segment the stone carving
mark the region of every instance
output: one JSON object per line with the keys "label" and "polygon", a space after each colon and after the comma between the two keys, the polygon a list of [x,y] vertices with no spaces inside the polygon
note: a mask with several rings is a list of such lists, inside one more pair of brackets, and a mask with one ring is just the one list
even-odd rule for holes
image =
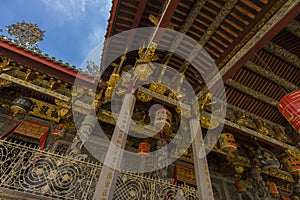
{"label": "stone carving", "polygon": [[254,200],[267,200],[271,199],[267,190],[266,185],[265,187],[265,183],[262,179],[262,176],[261,176],[259,171],[255,168],[253,168],[250,172],[250,181],[253,187],[253,191],[252,191],[254,198]]}
{"label": "stone carving", "polygon": [[86,141],[88,141],[90,135],[93,131],[95,127],[96,121],[97,123],[97,119],[96,117],[91,115],[87,115],[84,119],[80,128],[77,134],[82,142],[81,147],[83,146]]}
{"label": "stone carving", "polygon": [[73,143],[71,144],[70,151],[68,155],[68,157],[69,157],[80,160],[84,160],[89,156],[87,155],[82,153],[81,150],[82,143],[77,135],[73,138]]}

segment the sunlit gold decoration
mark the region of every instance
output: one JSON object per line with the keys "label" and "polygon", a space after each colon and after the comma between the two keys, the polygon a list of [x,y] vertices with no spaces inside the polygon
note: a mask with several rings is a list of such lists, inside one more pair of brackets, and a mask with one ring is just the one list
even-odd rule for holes
{"label": "sunlit gold decoration", "polygon": [[300,177],[300,154],[288,149],[289,150],[285,150],[285,151],[288,156],[289,157],[284,158],[282,161],[283,163],[290,173],[299,175]]}
{"label": "sunlit gold decoration", "polygon": [[[57,122],[59,122],[60,118],[59,114],[59,110],[63,109],[64,108],[59,108],[58,106],[48,103],[32,98],[30,98],[33,103],[33,105],[32,109],[29,113],[34,116],[36,116],[45,119]],[[65,113],[60,113],[60,115],[65,115]]]}
{"label": "sunlit gold decoration", "polygon": [[53,131],[52,132],[52,136],[53,136],[55,140],[60,139],[64,137],[66,133],[67,127],[65,124],[57,124],[57,125]]}
{"label": "sunlit gold decoration", "polygon": [[87,89],[83,87],[79,87],[73,86],[71,94],[72,94],[73,98],[79,98],[83,95],[85,90]]}
{"label": "sunlit gold decoration", "polygon": [[45,31],[43,31],[36,25],[38,24],[27,23],[24,21],[20,22],[15,23],[17,24],[11,24],[13,25],[6,26],[7,30],[7,33],[12,36],[22,44],[20,45],[24,45],[24,47],[30,47],[28,48],[36,47],[37,43],[42,40],[43,40],[44,34]]}
{"label": "sunlit gold decoration", "polygon": [[236,174],[235,173],[235,177],[239,177],[239,179],[244,171],[244,167],[241,165],[234,165],[234,170]]}
{"label": "sunlit gold decoration", "polygon": [[152,42],[148,49],[145,49],[145,45],[144,42],[142,46],[138,51],[139,57],[136,61],[134,69],[134,75],[141,81],[145,81],[149,80],[150,75],[152,74],[155,68],[155,67],[152,63],[152,61],[154,61],[158,60],[158,56],[154,54],[156,53],[155,52],[157,45],[156,43]]}
{"label": "sunlit gold decoration", "polygon": [[156,83],[150,83],[149,89],[152,91],[156,92],[160,94],[164,94],[167,88],[163,85]]}
{"label": "sunlit gold decoration", "polygon": [[142,64],[138,64],[135,68],[134,75],[139,78],[137,79],[141,81],[145,81],[149,80],[150,75],[152,74],[155,68],[153,64],[151,63],[144,63]]}
{"label": "sunlit gold decoration", "polygon": [[2,56],[0,56],[0,57],[2,61],[0,64],[0,73],[6,72],[11,70],[15,67],[9,64],[11,63],[11,62],[9,58]]}
{"label": "sunlit gold decoration", "polygon": [[215,121],[216,120],[211,120],[211,118],[203,115],[201,115],[200,119],[201,125],[203,128],[212,129],[214,129],[218,127],[219,126],[219,122]]}
{"label": "sunlit gold decoration", "polygon": [[101,103],[102,94],[103,90],[100,90],[99,93],[98,93],[94,95],[94,99],[92,105],[93,106],[95,111],[98,111],[100,109]]}
{"label": "sunlit gold decoration", "polygon": [[[105,95],[103,100],[103,104],[107,103],[111,101],[111,98],[113,94],[113,92],[120,78],[119,71],[123,64],[126,59],[126,57],[127,49],[126,49],[124,54],[121,57],[120,64],[118,65],[114,63],[113,64],[114,68],[115,67],[112,74],[107,82],[107,86],[108,86],[106,90],[104,95]],[[122,93],[124,93],[124,91],[122,91],[118,90],[119,94]]]}
{"label": "sunlit gold decoration", "polygon": [[113,74],[109,77],[111,78],[107,81],[107,85],[110,86],[114,86],[118,83],[120,76],[119,74]]}
{"label": "sunlit gold decoration", "polygon": [[189,118],[191,115],[191,111],[185,108],[179,106],[177,107],[176,107],[175,111],[181,116],[187,118]]}
{"label": "sunlit gold decoration", "polygon": [[283,127],[275,127],[275,135],[276,133],[275,138],[278,139],[278,140],[283,142],[286,143],[292,143],[291,139],[286,135],[285,130]]}
{"label": "sunlit gold decoration", "polygon": [[[26,81],[31,81],[29,80],[30,78],[31,73],[32,75],[32,70],[31,69],[27,69],[26,72],[24,79]],[[40,81],[40,76],[37,76],[36,81]],[[40,74],[36,72],[35,74]]]}
{"label": "sunlit gold decoration", "polygon": [[49,95],[49,96],[57,98],[65,101],[69,101],[70,99],[70,97],[64,95],[56,92],[54,91],[52,91],[47,88],[42,87],[34,84],[30,82],[11,76],[7,74],[3,73],[4,74],[0,74],[0,78],[7,80],[19,85],[24,86],[24,87],[29,88],[35,91],[36,91]]}
{"label": "sunlit gold decoration", "polygon": [[14,84],[12,82],[2,79],[0,79],[0,88],[10,87]]}
{"label": "sunlit gold decoration", "polygon": [[152,100],[152,96],[140,91],[138,91],[137,96],[136,96],[138,100],[142,101],[143,102],[148,102]]}
{"label": "sunlit gold decoration", "polygon": [[167,63],[170,61],[168,59],[164,64],[162,68],[161,72],[158,79],[158,83],[150,83],[149,90],[150,88],[150,90],[163,95],[166,92],[167,88],[166,86],[162,85],[162,80],[165,73],[167,67]]}
{"label": "sunlit gold decoration", "polygon": [[269,130],[267,127],[266,122],[261,120],[258,120],[256,126],[257,126],[257,130],[258,132],[263,134],[267,136],[271,136],[274,137],[273,133],[270,131]]}
{"label": "sunlit gold decoration", "polygon": [[[151,14],[149,16],[149,20],[156,26],[158,26],[159,20],[158,18]],[[167,25],[168,30],[169,29],[173,29],[172,30],[175,28],[171,25]]]}
{"label": "sunlit gold decoration", "polygon": [[180,73],[180,75],[179,80],[175,83],[177,83],[176,88],[177,88],[176,91],[172,91],[175,95],[178,100],[181,100],[185,95],[183,91],[181,91],[181,87],[185,77],[184,72],[185,74],[185,69],[184,71]]}
{"label": "sunlit gold decoration", "polygon": [[217,102],[212,102],[212,96],[210,92],[207,92],[199,101],[199,105],[201,110],[202,110],[206,107],[205,106],[211,105],[216,103]]}
{"label": "sunlit gold decoration", "polygon": [[246,127],[255,128],[250,122],[247,118],[246,114],[243,112],[238,112],[236,113],[237,117],[236,123],[242,126]]}
{"label": "sunlit gold decoration", "polygon": [[59,107],[57,108],[58,110],[58,116],[61,118],[67,118],[71,116],[71,102],[67,102],[57,99],[55,99],[55,104]]}

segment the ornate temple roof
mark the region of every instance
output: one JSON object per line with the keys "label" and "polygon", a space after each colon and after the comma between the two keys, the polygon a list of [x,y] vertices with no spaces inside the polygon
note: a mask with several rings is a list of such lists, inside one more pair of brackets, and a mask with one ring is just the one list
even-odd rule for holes
{"label": "ornate temple roof", "polygon": [[28,48],[23,45],[17,40],[11,39],[4,36],[0,36],[0,47],[1,55],[11,58],[14,61],[23,65],[29,66],[37,70],[60,79],[68,82],[73,83],[75,79],[79,72],[84,80],[90,82],[91,80],[87,73],[83,72],[75,66],[71,66],[70,64],[65,62],[61,60],[57,60],[56,58],[51,56],[47,54],[43,54],[40,49]]}
{"label": "ornate temple roof", "polygon": [[[228,103],[234,106],[275,123],[285,126],[287,122],[277,110],[278,101],[288,92],[299,88],[300,81],[299,54],[299,48],[300,42],[299,37],[300,17],[299,19],[300,6],[298,2],[294,1],[242,0],[217,1],[213,0],[202,1],[196,0],[183,1],[179,0],[171,0],[160,24],[161,28],[173,27],[173,29],[189,36],[200,43],[210,55],[220,71],[224,81]],[[148,27],[155,26],[149,18],[150,14],[158,19],[162,14],[162,9],[168,1],[160,0],[131,1],[127,0],[114,0],[106,34],[106,38],[110,37],[133,28]],[[183,68],[185,63],[183,59],[176,55],[157,50],[160,63],[170,58],[168,65],[179,70]],[[121,54],[122,48],[117,47],[124,46],[129,47],[134,40],[134,36],[126,40],[115,41],[105,48],[103,56]],[[197,92],[204,88],[203,80],[192,66],[189,66],[186,72],[187,77]],[[213,78],[213,74],[208,74],[204,64],[201,75]],[[128,63],[133,62],[129,55]],[[164,43],[164,38],[160,38],[160,42]]]}

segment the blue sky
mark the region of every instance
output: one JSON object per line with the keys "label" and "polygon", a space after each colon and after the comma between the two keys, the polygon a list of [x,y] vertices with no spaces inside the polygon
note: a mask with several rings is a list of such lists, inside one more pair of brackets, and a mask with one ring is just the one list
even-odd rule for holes
{"label": "blue sky", "polygon": [[0,28],[4,31],[1,33],[5,35],[6,26],[24,20],[29,23],[36,23],[41,29],[46,31],[44,39],[38,45],[43,52],[55,57],[71,64],[79,68],[87,55],[101,42],[103,42],[109,16],[109,12],[111,8],[111,0],[9,0],[1,4],[0,21]]}

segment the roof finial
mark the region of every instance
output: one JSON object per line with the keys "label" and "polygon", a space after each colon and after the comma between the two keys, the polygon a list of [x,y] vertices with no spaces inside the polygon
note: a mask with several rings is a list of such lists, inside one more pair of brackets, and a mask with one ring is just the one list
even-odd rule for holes
{"label": "roof finial", "polygon": [[38,24],[27,23],[24,21],[20,22],[15,23],[17,24],[13,24],[5,27],[8,29],[6,30],[8,34],[12,36],[22,45],[24,45],[25,48],[37,48],[37,43],[42,40],[43,40],[44,34],[45,31],[43,31],[36,25]]}

